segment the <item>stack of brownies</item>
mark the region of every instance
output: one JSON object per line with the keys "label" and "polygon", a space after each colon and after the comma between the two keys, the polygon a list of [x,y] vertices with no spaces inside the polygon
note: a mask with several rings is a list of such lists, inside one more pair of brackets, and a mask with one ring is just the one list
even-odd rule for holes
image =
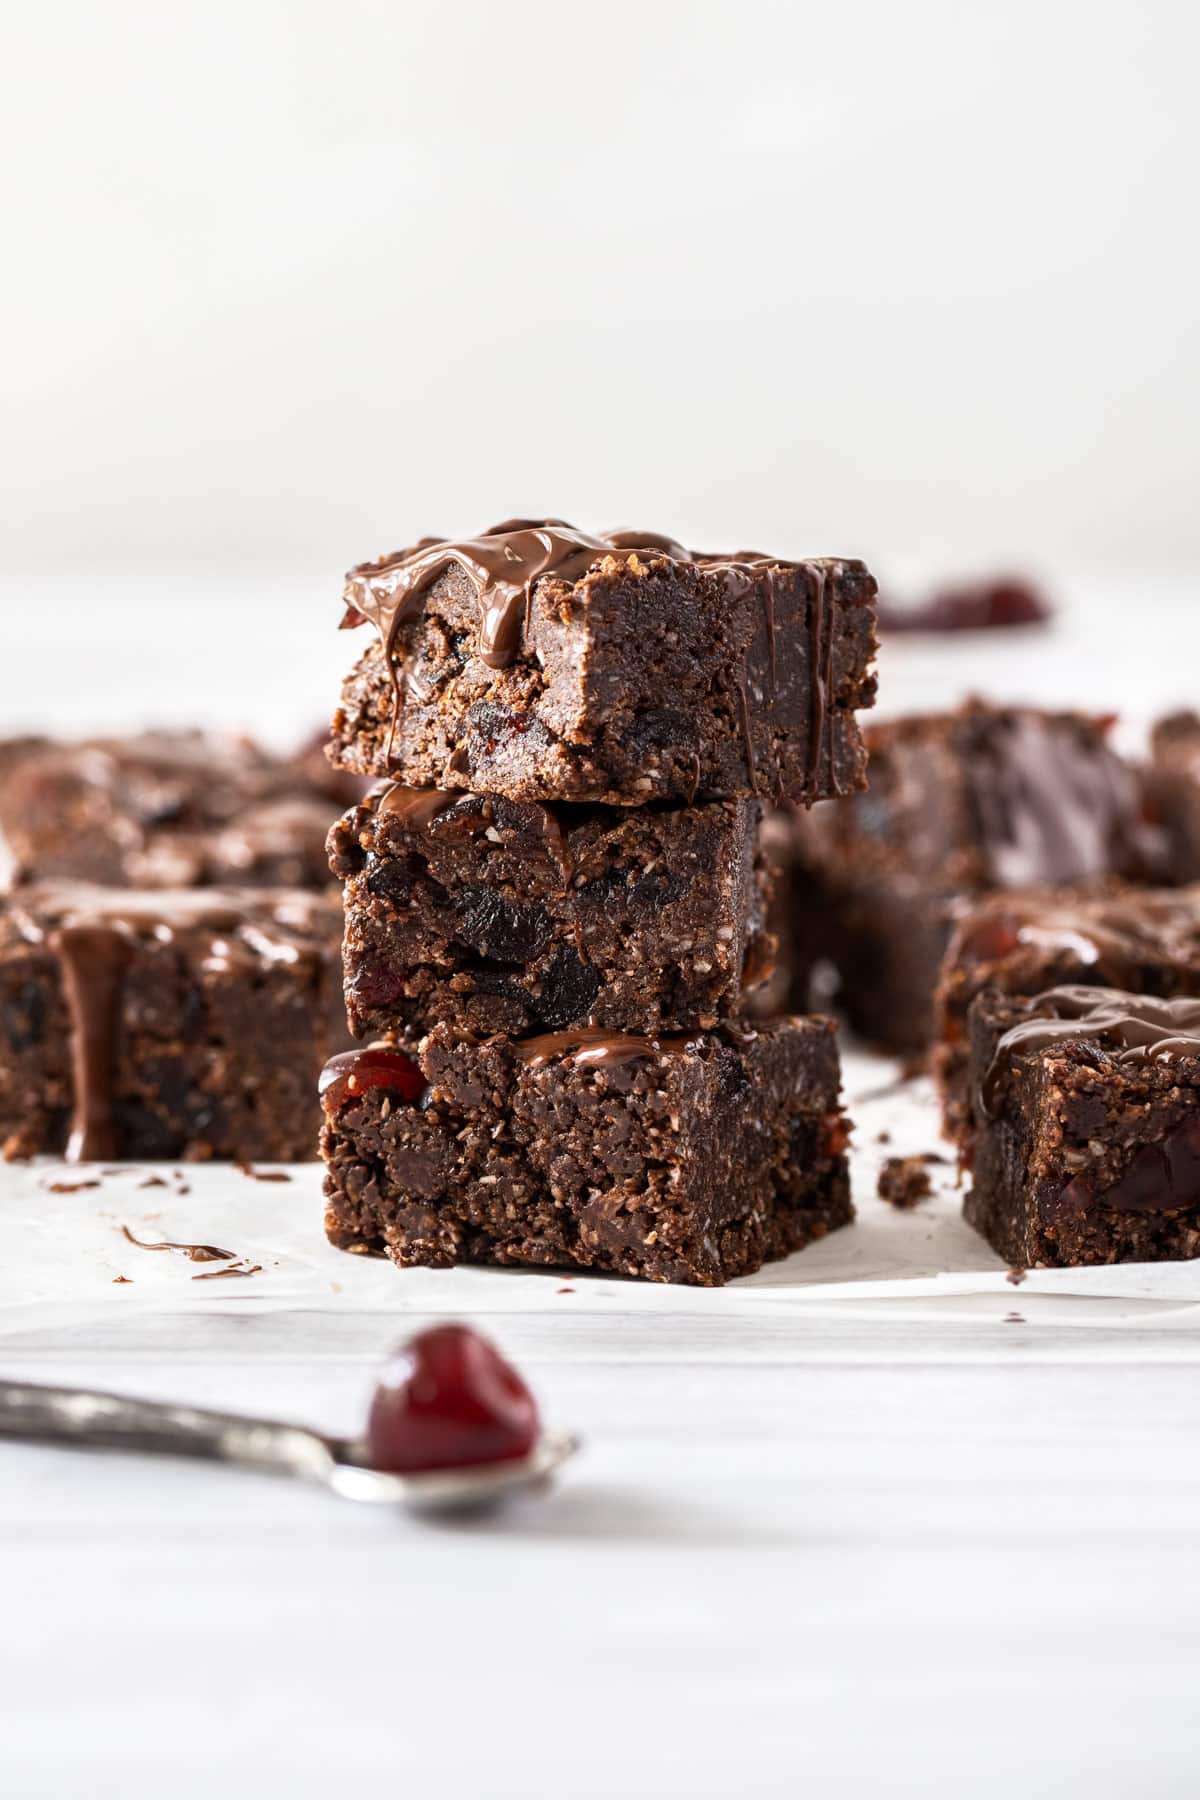
{"label": "stack of brownies", "polygon": [[746,1019],[744,997],[770,970],[765,883],[757,842],[763,800],[805,806],[864,786],[865,758],[855,714],[874,700],[875,584],[861,563],[693,554],[655,533],[584,534],[557,521],[510,521],[468,542],[433,540],[351,571],[344,624],[374,626],[373,640],[346,680],[330,746],[336,768],[384,778],[334,827],[329,848],[345,901],[344,968],[349,1025],[362,1046],[329,1062],[323,1081],[328,1236],[336,1245],[414,1266],[468,1262],[571,1266],[712,1286],[798,1248],[851,1218],[834,1028],[826,1018]]}

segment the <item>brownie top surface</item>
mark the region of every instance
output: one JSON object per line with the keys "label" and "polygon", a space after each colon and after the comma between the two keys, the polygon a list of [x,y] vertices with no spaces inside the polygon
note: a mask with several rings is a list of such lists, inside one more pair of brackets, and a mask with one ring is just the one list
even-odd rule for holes
{"label": "brownie top surface", "polygon": [[188,888],[133,891],[69,881],[39,883],[18,889],[2,902],[9,947],[18,942],[55,948],[68,934],[101,933],[136,942],[199,944],[207,954],[219,946],[265,963],[293,962],[306,953],[325,953],[331,942],[331,927],[341,912],[334,896],[297,889]]}
{"label": "brownie top surface", "polygon": [[1117,987],[1128,988],[1133,972],[1150,964],[1200,965],[1200,884],[1186,888],[1134,890],[1104,896],[1074,895],[1043,891],[990,895],[960,920],[949,962],[971,965],[1001,964],[1011,957],[1066,956],[1101,975]]}
{"label": "brownie top surface", "polygon": [[371,621],[387,647],[397,624],[420,613],[425,593],[454,567],[460,569],[475,590],[478,608],[475,655],[490,668],[503,669],[514,659],[522,643],[527,606],[534,584],[546,576],[571,585],[610,558],[626,563],[666,561],[724,575],[734,589],[771,568],[809,567],[818,604],[823,597],[829,571],[840,566],[859,568],[858,564],[816,560],[802,564],[747,551],[724,555],[688,551],[674,539],[653,531],[619,530],[597,537],[557,519],[536,520],[512,519],[467,540],[423,538],[409,548],[354,567],[345,579],[343,627]]}
{"label": "brownie top surface", "polygon": [[248,738],[191,730],[142,732],[123,738],[95,738],[74,742],[45,739],[17,740],[0,749],[0,771],[9,787],[10,807],[28,812],[36,808],[50,815],[74,794],[92,795],[149,830],[217,828],[258,805],[283,803],[314,805],[348,798],[345,779],[332,772],[320,750],[307,745],[295,756],[276,755]]}
{"label": "brownie top surface", "polygon": [[1004,1028],[997,1040],[989,1067],[982,1074],[978,1089],[985,1111],[994,1116],[1017,1058],[1068,1045],[1093,1045],[1107,1053],[1110,1060],[1122,1065],[1157,1064],[1176,1059],[1200,1059],[1200,998],[1165,1000],[1126,991],[1065,984],[1048,990],[1024,1002],[1003,999],[988,991],[979,1001]]}

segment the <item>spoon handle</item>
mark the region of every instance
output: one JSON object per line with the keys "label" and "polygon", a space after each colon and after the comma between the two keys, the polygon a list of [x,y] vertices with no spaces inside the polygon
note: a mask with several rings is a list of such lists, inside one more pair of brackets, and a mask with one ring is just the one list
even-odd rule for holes
{"label": "spoon handle", "polygon": [[13,1381],[0,1381],[0,1438],[186,1457],[326,1481],[333,1461],[328,1446],[320,1436],[301,1427],[171,1403],[145,1400],[102,1392]]}

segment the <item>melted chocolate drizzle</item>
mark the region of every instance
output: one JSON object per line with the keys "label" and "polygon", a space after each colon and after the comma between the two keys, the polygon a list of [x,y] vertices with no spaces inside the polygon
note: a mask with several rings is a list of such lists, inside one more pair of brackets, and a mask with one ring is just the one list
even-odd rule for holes
{"label": "melted chocolate drizzle", "polygon": [[697,1041],[696,1035],[678,1034],[653,1038],[609,1031],[592,1026],[544,1034],[515,1041],[511,1045],[514,1056],[531,1068],[539,1068],[554,1060],[568,1060],[589,1066],[622,1064],[641,1058],[651,1058],[661,1055],[679,1056],[685,1054]]}
{"label": "melted chocolate drizzle", "polygon": [[1060,1042],[1087,1041],[1100,1043],[1120,1063],[1133,1064],[1179,1057],[1200,1057],[1200,999],[1161,1000],[1120,991],[1067,984],[1042,993],[1029,1002],[1031,1016],[1008,1029],[1000,1039],[980,1087],[980,1100],[987,1115],[994,1117],[1016,1057],[1026,1052],[1043,1050]]}
{"label": "melted chocolate drizzle", "polygon": [[121,1225],[121,1232],[130,1244],[147,1251],[177,1253],[194,1262],[226,1261],[231,1262],[237,1259],[237,1254],[209,1244],[166,1241],[144,1241],[136,1237],[126,1225]]}

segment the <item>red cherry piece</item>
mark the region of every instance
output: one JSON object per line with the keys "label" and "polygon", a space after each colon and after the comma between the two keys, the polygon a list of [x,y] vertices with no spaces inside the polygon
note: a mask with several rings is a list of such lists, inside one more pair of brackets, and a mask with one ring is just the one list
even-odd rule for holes
{"label": "red cherry piece", "polygon": [[397,1091],[406,1102],[415,1103],[423,1097],[427,1084],[418,1064],[404,1052],[386,1047],[369,1047],[335,1056],[326,1064],[319,1081],[319,1093],[326,1111],[334,1112],[372,1088],[384,1087]]}
{"label": "red cherry piece", "polygon": [[354,995],[362,1005],[372,1008],[384,1007],[400,999],[405,993],[408,981],[408,971],[368,959],[360,966],[353,984]]}
{"label": "red cherry piece", "polygon": [[465,1325],[446,1324],[418,1334],[396,1352],[376,1390],[368,1419],[367,1442],[371,1466],[388,1472],[411,1473],[477,1465],[526,1457],[532,1451],[540,1431],[536,1402],[522,1378],[489,1341]]}

